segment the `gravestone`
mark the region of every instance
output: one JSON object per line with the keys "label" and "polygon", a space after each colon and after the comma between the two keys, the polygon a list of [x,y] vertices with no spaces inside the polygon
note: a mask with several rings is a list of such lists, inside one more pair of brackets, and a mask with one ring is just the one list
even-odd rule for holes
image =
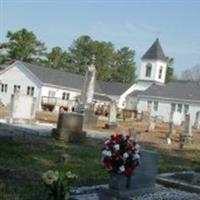
{"label": "gravestone", "polygon": [[183,148],[183,145],[188,143],[192,143],[193,136],[192,131],[192,127],[191,123],[190,114],[185,114],[184,129],[182,133],[180,135],[180,148]]}
{"label": "gravestone", "polygon": [[151,103],[148,103],[147,110],[146,112],[143,112],[143,119],[145,123],[146,121],[146,127],[147,125],[146,129],[146,132],[153,132],[155,129],[155,121],[153,117],[151,115]]}
{"label": "gravestone", "polygon": [[94,64],[95,60],[95,58],[93,57],[91,65],[88,66],[86,72],[84,83],[81,95],[81,101],[79,107],[79,112],[84,113],[84,126],[88,127],[95,126],[96,126],[97,122],[97,116],[95,116],[94,111],[93,100],[95,87],[96,77],[96,69]]}
{"label": "gravestone", "polygon": [[[103,187],[99,188],[98,190],[94,191],[93,192],[94,195],[91,194],[91,199],[98,200],[126,200],[133,199],[133,197],[135,197],[146,194],[151,193],[157,190],[155,186],[157,173],[158,154],[154,151],[145,150],[141,150],[141,166],[137,168],[131,178],[129,178],[127,182],[127,177],[123,175],[111,175],[109,183],[109,188]],[[69,199],[71,200],[90,200],[89,195],[73,195],[73,197]]]}
{"label": "gravestone", "polygon": [[35,119],[36,107],[36,98],[31,96],[21,94],[21,93],[18,92],[12,95],[11,96],[10,108],[9,123],[13,123],[17,122],[24,123],[30,123]]}
{"label": "gravestone", "polygon": [[116,120],[117,112],[117,107],[116,102],[117,101],[113,100],[110,102],[109,109],[108,123],[106,123],[105,127],[110,129],[112,128],[116,128],[117,126],[117,118]]}
{"label": "gravestone", "polygon": [[85,138],[85,134],[83,131],[83,115],[79,113],[61,113],[59,116],[58,122],[57,124],[57,128],[52,130],[52,134],[56,139],[63,140],[67,142],[76,142],[80,141],[84,136]]}
{"label": "gravestone", "polygon": [[167,144],[171,144],[171,135],[172,135],[174,131],[173,118],[174,112],[170,112],[169,125],[169,130],[166,135],[166,140]]}
{"label": "gravestone", "polygon": [[148,124],[148,132],[152,133],[153,132],[154,132],[156,124],[155,123],[155,119],[154,118],[150,116]]}
{"label": "gravestone", "polygon": [[94,106],[91,104],[87,106],[87,109],[85,109],[84,114],[84,121],[83,123],[84,127],[88,128],[91,127],[96,127],[97,123],[97,121],[98,117],[94,114]]}
{"label": "gravestone", "polygon": [[141,112],[142,113],[138,112],[137,111],[136,117],[136,121],[142,121],[143,119],[143,113]]}
{"label": "gravestone", "polygon": [[173,114],[173,124],[179,126],[181,125],[183,120],[182,113],[176,112],[175,112]]}
{"label": "gravestone", "polygon": [[82,107],[84,110],[88,108],[88,106],[92,104],[93,100],[95,87],[96,77],[96,69],[94,63],[95,59],[93,56],[92,64],[87,67],[84,83],[81,95],[81,102],[80,102]]}
{"label": "gravestone", "polygon": [[195,129],[200,129],[200,111],[196,113],[196,116],[194,126]]}
{"label": "gravestone", "polygon": [[158,160],[158,154],[154,151],[145,150],[141,150],[141,166],[139,166],[131,177],[127,179],[127,177],[123,175],[111,175],[110,181],[109,184],[109,189],[107,190],[103,189],[105,190],[101,191],[111,198],[115,197],[118,199],[128,199],[128,197],[132,197],[143,194],[147,193],[152,192],[155,190],[156,177],[158,172],[157,166]]}
{"label": "gravestone", "polygon": [[129,128],[129,134],[133,139],[136,143],[137,142],[139,141],[141,136],[141,132],[136,131],[133,129]]}

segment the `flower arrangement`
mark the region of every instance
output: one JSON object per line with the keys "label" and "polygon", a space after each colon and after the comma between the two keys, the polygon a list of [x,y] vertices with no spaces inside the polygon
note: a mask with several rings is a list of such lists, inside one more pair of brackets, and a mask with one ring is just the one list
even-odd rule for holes
{"label": "flower arrangement", "polygon": [[115,134],[117,135],[112,135],[106,142],[105,140],[104,146],[102,150],[102,156],[101,160],[104,167],[108,172],[118,174],[122,174],[128,177],[132,175],[134,171],[140,164],[140,152],[139,150],[140,146],[128,135],[124,136],[123,134]]}
{"label": "flower arrangement", "polygon": [[69,198],[70,189],[74,182],[78,177],[70,171],[69,171],[64,174],[62,174],[57,171],[55,171],[49,170],[42,175],[42,178],[45,184],[48,191],[48,199],[55,200],[65,200]]}

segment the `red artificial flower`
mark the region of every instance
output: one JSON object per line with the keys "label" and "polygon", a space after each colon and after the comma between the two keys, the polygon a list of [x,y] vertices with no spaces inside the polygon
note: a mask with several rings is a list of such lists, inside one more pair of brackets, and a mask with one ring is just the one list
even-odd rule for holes
{"label": "red artificial flower", "polygon": [[116,143],[120,143],[121,139],[122,139],[122,135],[117,133],[116,132],[115,138],[114,138],[116,142]]}
{"label": "red artificial flower", "polygon": [[126,139],[129,140],[130,139],[130,135],[126,135]]}
{"label": "red artificial flower", "polygon": [[126,168],[128,169],[123,173],[127,176],[131,176],[133,172],[133,169],[129,167],[130,168]]}
{"label": "red artificial flower", "polygon": [[116,151],[114,152],[113,153],[113,157],[117,160],[119,160],[121,157],[120,153],[118,152],[120,151]]}
{"label": "red artificial flower", "polygon": [[[106,155],[102,154],[102,163],[105,169],[110,172],[111,171],[115,173],[119,173],[119,168],[122,164],[127,167],[126,168],[124,172],[120,172],[126,176],[131,176],[134,171],[140,164],[139,158],[137,159],[133,159],[131,164],[129,163],[128,162],[132,161],[129,159],[123,159],[123,156],[125,153],[129,155],[134,158],[137,152],[138,154],[139,148],[137,149],[138,151],[136,151],[135,152],[137,143],[134,141],[130,135],[130,134],[125,136],[121,134],[117,133],[115,135],[111,135],[110,139],[105,142],[104,147],[102,151],[107,150],[109,150],[111,154],[111,157],[108,158]],[[121,146],[120,147],[120,148],[117,147]]]}
{"label": "red artificial flower", "polygon": [[129,144],[128,144],[126,148],[128,152],[129,151],[132,151],[134,149],[133,145]]}

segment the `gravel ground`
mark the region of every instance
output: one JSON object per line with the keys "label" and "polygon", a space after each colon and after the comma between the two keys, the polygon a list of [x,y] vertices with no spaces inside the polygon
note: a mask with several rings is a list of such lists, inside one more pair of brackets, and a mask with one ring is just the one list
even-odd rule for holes
{"label": "gravel ground", "polygon": [[[191,193],[174,189],[172,188],[167,188],[158,184],[156,184],[156,190],[154,193],[150,193],[135,197],[129,199],[134,200],[200,200],[200,195],[195,193]],[[83,194],[81,194],[73,196],[74,197],[73,200],[99,200],[98,194],[94,192],[95,189],[104,188],[108,188],[108,185],[101,185],[99,186],[87,187],[83,187],[79,188],[76,192],[81,193]],[[92,191],[93,189],[93,193]]]}
{"label": "gravel ground", "polygon": [[158,185],[159,189],[157,192],[149,194],[147,194],[133,198],[131,199],[134,200],[200,200],[200,195],[195,193],[191,193],[174,189],[170,188],[168,188]]}

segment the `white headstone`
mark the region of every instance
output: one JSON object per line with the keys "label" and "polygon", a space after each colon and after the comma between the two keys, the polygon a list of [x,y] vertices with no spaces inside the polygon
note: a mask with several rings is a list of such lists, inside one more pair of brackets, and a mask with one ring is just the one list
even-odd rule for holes
{"label": "white headstone", "polygon": [[191,143],[193,138],[191,137],[193,136],[192,131],[191,121],[190,118],[190,114],[186,114],[185,116],[184,125],[184,129],[182,133],[180,135],[180,148],[182,149],[184,145],[184,144],[189,143]]}
{"label": "white headstone", "polygon": [[184,132],[186,136],[187,135],[190,137],[192,137],[192,128],[191,123],[190,116],[191,115],[187,114],[185,116],[184,128]]}
{"label": "white headstone", "polygon": [[17,121],[22,122],[27,121],[31,122],[35,117],[36,109],[36,98],[35,98],[31,96],[21,94],[17,92],[11,96],[10,111],[10,122]]}
{"label": "white headstone", "polygon": [[200,111],[196,113],[196,116],[194,126],[195,129],[200,129]]}
{"label": "white headstone", "polygon": [[169,125],[169,130],[166,135],[167,144],[171,144],[172,143],[171,139],[171,135],[173,134],[174,129],[173,120],[174,112],[170,112]]}
{"label": "white headstone", "polygon": [[183,120],[182,114],[178,112],[174,112],[173,117],[173,123],[176,125],[180,126]]}
{"label": "white headstone", "polygon": [[153,132],[155,129],[156,124],[155,123],[155,119],[153,119],[150,115],[148,127],[148,132]]}
{"label": "white headstone", "polygon": [[108,124],[116,124],[117,109],[116,101],[114,100],[113,99],[110,103],[109,107],[109,111]]}

